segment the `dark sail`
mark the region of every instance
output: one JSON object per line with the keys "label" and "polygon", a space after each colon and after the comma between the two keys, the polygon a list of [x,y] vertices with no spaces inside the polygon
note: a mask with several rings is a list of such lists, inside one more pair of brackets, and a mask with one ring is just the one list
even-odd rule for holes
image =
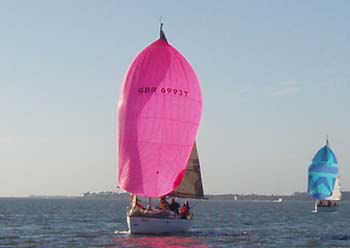
{"label": "dark sail", "polygon": [[194,143],[189,160],[187,166],[183,180],[180,185],[176,190],[169,194],[169,196],[179,197],[184,198],[204,198],[203,188],[200,168],[200,164],[197,150],[196,143]]}

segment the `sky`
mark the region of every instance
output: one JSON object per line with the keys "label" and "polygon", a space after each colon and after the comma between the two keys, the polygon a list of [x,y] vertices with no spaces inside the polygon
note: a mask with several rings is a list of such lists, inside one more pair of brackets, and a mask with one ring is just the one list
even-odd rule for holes
{"label": "sky", "polygon": [[290,194],[297,191],[307,191],[307,169],[315,153],[325,144],[326,134],[339,162],[342,189],[350,191],[350,119],[349,115],[350,97],[350,32],[348,26],[350,22],[350,2],[345,0],[329,1],[260,1],[155,1],[69,0],[51,1],[39,0],[27,1],[1,0],[0,21],[0,197],[15,197],[33,195],[81,195],[85,192],[115,191],[117,184],[117,105],[124,76],[132,61],[140,51],[159,37],[159,18],[163,16],[164,28],[168,41],[188,59],[200,78],[204,96],[204,111],[198,137],[198,147],[205,193],[210,194],[238,193],[243,194]]}

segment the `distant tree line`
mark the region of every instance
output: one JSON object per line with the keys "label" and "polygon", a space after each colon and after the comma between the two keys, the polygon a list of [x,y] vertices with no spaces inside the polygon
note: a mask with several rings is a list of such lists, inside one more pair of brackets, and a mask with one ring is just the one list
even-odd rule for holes
{"label": "distant tree line", "polygon": [[[234,200],[235,198],[238,200],[265,200],[272,201],[277,200],[280,198],[284,200],[313,200],[311,196],[304,192],[296,192],[290,195],[270,195],[248,194],[232,194],[210,195],[206,195],[207,199],[220,200]],[[87,192],[83,194],[83,198],[96,199],[129,199],[129,193],[123,193],[117,192],[105,191],[103,192]],[[350,192],[343,192],[342,199],[346,201],[350,200]]]}

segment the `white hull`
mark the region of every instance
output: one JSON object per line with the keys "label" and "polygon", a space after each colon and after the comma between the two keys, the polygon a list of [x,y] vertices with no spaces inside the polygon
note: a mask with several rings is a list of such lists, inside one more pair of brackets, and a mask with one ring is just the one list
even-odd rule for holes
{"label": "white hull", "polygon": [[331,206],[326,205],[320,206],[322,205],[318,205],[318,201],[316,201],[315,206],[315,208],[313,212],[336,212],[338,210],[339,206],[339,204],[334,205],[336,206],[329,205]]}
{"label": "white hull", "polygon": [[335,207],[331,206],[330,207],[326,206],[316,206],[314,212],[336,212],[338,210],[339,206]]}
{"label": "white hull", "polygon": [[159,218],[143,217],[127,216],[127,222],[130,234],[150,234],[169,233],[184,232],[189,229],[191,224],[191,220],[185,219],[179,219]]}

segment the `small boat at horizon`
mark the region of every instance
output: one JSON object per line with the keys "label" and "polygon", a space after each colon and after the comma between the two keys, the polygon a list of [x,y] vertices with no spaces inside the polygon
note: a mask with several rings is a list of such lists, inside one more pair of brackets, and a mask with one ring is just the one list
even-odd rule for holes
{"label": "small boat at horizon", "polygon": [[266,202],[279,203],[283,201],[283,199],[281,198],[274,200],[250,200],[253,202]]}

